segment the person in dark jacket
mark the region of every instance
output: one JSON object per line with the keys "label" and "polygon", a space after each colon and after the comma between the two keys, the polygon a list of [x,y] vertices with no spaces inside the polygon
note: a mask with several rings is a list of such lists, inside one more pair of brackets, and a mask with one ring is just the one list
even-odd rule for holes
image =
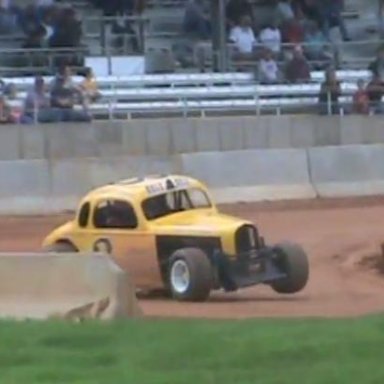
{"label": "person in dark jacket", "polygon": [[319,96],[319,106],[321,114],[339,114],[340,110],[339,102],[339,98],[341,94],[341,88],[340,83],[337,79],[335,70],[332,68],[328,68],[325,74],[325,81],[321,85]]}

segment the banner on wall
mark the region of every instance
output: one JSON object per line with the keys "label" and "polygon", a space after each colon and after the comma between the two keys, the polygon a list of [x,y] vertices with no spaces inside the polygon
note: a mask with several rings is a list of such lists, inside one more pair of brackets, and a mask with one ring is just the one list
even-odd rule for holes
{"label": "banner on wall", "polygon": [[114,76],[120,76],[141,75],[145,73],[145,56],[119,56],[111,57],[89,57],[85,59],[85,66],[92,68],[94,73],[96,77],[102,77],[111,75]]}

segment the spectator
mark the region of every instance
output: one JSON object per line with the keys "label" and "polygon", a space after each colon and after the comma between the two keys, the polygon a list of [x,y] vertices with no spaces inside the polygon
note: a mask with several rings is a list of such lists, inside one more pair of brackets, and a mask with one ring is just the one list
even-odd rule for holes
{"label": "spectator", "polygon": [[211,24],[209,18],[209,14],[205,6],[204,0],[188,0],[185,10],[183,22],[183,29],[184,33],[188,34],[203,40],[209,39],[211,35]]}
{"label": "spectator", "polygon": [[293,83],[298,82],[309,82],[311,78],[310,67],[307,60],[304,55],[301,46],[296,46],[293,51],[293,56],[291,60],[287,63],[285,74],[286,80]]}
{"label": "spectator", "polygon": [[125,16],[118,16],[112,25],[112,33],[116,36],[113,43],[116,49],[123,49],[123,53],[125,50],[127,40],[130,44],[132,52],[139,53],[140,49],[139,40],[133,27],[130,20]]}
{"label": "spectator", "polygon": [[67,7],[61,11],[57,18],[53,32],[49,39],[51,47],[60,48],[64,48],[68,47],[72,48],[79,47],[82,35],[81,22],[77,20],[77,16],[75,11],[72,7]]}
{"label": "spectator", "polygon": [[0,95],[0,124],[4,124],[15,123],[14,117],[12,116],[11,109],[8,103],[7,102],[6,98],[4,95]]}
{"label": "spectator", "polygon": [[20,120],[22,113],[22,104],[20,100],[18,99],[18,95],[16,86],[14,83],[10,83],[5,86],[4,91],[4,96],[8,106],[9,106],[10,110],[10,114],[14,122],[20,122]]}
{"label": "spectator", "polygon": [[371,111],[376,114],[382,114],[384,111],[382,100],[382,98],[384,94],[384,86],[383,82],[378,74],[374,74],[370,82],[367,87],[367,92]]}
{"label": "spectator", "polygon": [[50,6],[52,7],[47,7],[42,9],[41,13],[40,24],[40,30],[44,30],[44,33],[42,37],[41,42],[42,46],[47,47],[52,45],[53,38],[57,32],[57,20],[60,16],[55,6]]}
{"label": "spectator", "polygon": [[312,22],[308,26],[307,31],[304,38],[305,43],[304,48],[305,53],[309,60],[316,62],[316,67],[320,68],[325,65],[328,67],[333,58],[332,52],[330,51],[330,47],[329,43],[323,34],[318,27],[316,23]]}
{"label": "spectator", "polygon": [[60,66],[56,75],[51,84],[51,88],[53,88],[57,82],[63,79],[64,85],[66,88],[70,88],[73,89],[78,92],[81,92],[79,88],[74,82],[72,78],[72,71],[69,65],[63,65],[61,66]]}
{"label": "spectator", "polygon": [[100,99],[101,95],[100,91],[99,93],[97,82],[93,73],[92,69],[88,67],[85,72],[85,78],[81,84],[80,87],[83,93],[84,99],[85,97],[85,102],[87,105],[96,101]]}
{"label": "spectator", "polygon": [[280,75],[278,67],[276,62],[273,57],[273,52],[265,47],[263,50],[262,57],[259,62],[258,71],[259,79],[260,83],[278,83]]}
{"label": "spectator", "polygon": [[64,77],[58,77],[53,88],[51,92],[51,105],[55,110],[59,117],[59,121],[66,122],[87,122],[91,121],[90,115],[85,111],[75,110],[76,98],[76,94],[75,90],[71,87],[66,86],[65,79]]}
{"label": "spectator", "polygon": [[34,87],[27,94],[24,104],[24,110],[23,114],[21,118],[21,122],[28,124],[35,122],[43,123],[56,122],[60,120],[60,115],[50,107],[50,101],[45,85],[44,77],[38,76],[35,78]]}
{"label": "spectator", "polygon": [[371,63],[370,64],[368,69],[371,71],[373,76],[379,78],[381,82],[384,82],[384,46],[381,46],[378,50],[375,60]]}
{"label": "spectator", "polygon": [[278,57],[281,51],[281,47],[282,39],[281,33],[279,29],[276,21],[274,21],[274,22],[268,25],[263,29],[261,31],[259,35],[259,40],[263,47],[267,48],[270,50]]}
{"label": "spectator", "polygon": [[241,19],[245,16],[250,16],[251,18],[252,26],[254,23],[254,19],[253,10],[252,6],[248,0],[229,0],[226,6],[226,16],[229,23],[230,27],[233,27],[241,23]]}
{"label": "spectator", "polygon": [[235,46],[235,50],[237,55],[241,57],[248,57],[253,56],[254,51],[254,47],[256,40],[253,30],[251,26],[251,20],[250,16],[246,15],[241,18],[240,25],[235,26],[231,29],[229,39]]}
{"label": "spectator", "polygon": [[359,79],[357,83],[357,87],[358,87],[357,91],[354,93],[353,98],[353,112],[360,114],[368,114],[369,112],[369,97],[366,89],[365,88],[364,80],[360,79]]}
{"label": "spectator", "polygon": [[302,25],[298,19],[291,19],[284,22],[281,27],[281,34],[282,40],[284,43],[293,44],[301,44],[304,40],[304,29]]}
{"label": "spectator", "polygon": [[339,114],[340,110],[339,105],[339,98],[341,94],[341,90],[340,83],[337,79],[335,70],[332,68],[328,68],[325,73],[325,81],[321,85],[319,96],[319,105],[321,114]]}
{"label": "spectator", "polygon": [[29,49],[39,49],[43,48],[44,42],[46,35],[46,30],[41,25],[34,30],[30,32],[27,36],[26,39],[22,45],[22,48]]}
{"label": "spectator", "polygon": [[38,15],[37,8],[32,4],[30,4],[21,12],[20,17],[20,21],[21,27],[27,38],[39,28],[40,24],[39,20],[38,19]]}

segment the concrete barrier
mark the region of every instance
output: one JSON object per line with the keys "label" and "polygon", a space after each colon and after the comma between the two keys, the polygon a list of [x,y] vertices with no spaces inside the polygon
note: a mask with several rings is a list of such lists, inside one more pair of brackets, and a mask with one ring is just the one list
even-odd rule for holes
{"label": "concrete barrier", "polygon": [[340,146],[320,148],[312,148],[308,150],[309,156],[309,167],[311,171],[312,183],[319,197],[342,197],[357,196],[376,195],[384,193],[384,145],[362,145]]}
{"label": "concrete barrier", "polygon": [[78,320],[88,318],[97,318],[102,320],[142,316],[142,313],[136,299],[135,288],[127,273],[120,269],[109,257],[99,254],[53,254],[46,253],[24,254],[0,253],[0,317],[16,319],[39,319],[58,318]]}
{"label": "concrete barrier", "polygon": [[310,198],[315,197],[315,193],[311,185],[307,165],[307,155],[305,150],[287,149],[289,150],[257,150],[187,154],[181,155],[178,159],[178,165],[181,172],[202,180],[209,185],[216,200],[221,203],[228,202],[251,201],[303,198]]}
{"label": "concrete barrier", "polygon": [[306,149],[270,149],[204,152],[171,156],[126,156],[51,160],[10,160],[0,161],[0,214],[48,214],[75,209],[81,197],[90,190],[98,186],[133,176],[157,173],[172,173],[187,174],[202,180],[208,185],[217,201],[222,203],[229,202],[272,200],[323,197],[376,195],[384,193],[384,144],[317,147]]}
{"label": "concrete barrier", "polygon": [[44,159],[53,160],[91,157],[146,156],[150,155],[167,156],[184,153],[243,150],[244,149],[305,148],[313,146],[322,146],[384,143],[384,125],[380,116],[323,116],[302,115],[298,116],[246,116],[228,117],[145,119],[126,121],[95,122],[91,124],[46,124],[34,126],[0,126],[0,160],[33,159]]}
{"label": "concrete barrier", "polygon": [[93,188],[122,179],[142,175],[158,173],[174,173],[175,169],[172,156],[127,156],[123,157],[110,157],[51,160],[18,160],[0,161],[0,214],[46,214],[62,212],[64,210],[72,210],[76,208],[79,200],[86,193]]}

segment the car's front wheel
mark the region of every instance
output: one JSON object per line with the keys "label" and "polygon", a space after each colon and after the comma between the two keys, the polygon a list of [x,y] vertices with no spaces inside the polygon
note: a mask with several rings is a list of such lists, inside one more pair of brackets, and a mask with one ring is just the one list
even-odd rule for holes
{"label": "car's front wheel", "polygon": [[282,271],[286,273],[286,277],[283,278],[272,283],[271,286],[276,292],[284,294],[290,294],[295,293],[303,289],[307,284],[309,277],[309,265],[308,258],[304,250],[299,245],[290,243],[283,243],[275,246],[274,251],[277,264]]}
{"label": "car's front wheel", "polygon": [[168,282],[169,288],[173,298],[180,301],[204,301],[208,299],[213,283],[213,273],[211,264],[206,254],[201,250],[197,248],[185,248],[176,251],[172,256],[169,263]]}

